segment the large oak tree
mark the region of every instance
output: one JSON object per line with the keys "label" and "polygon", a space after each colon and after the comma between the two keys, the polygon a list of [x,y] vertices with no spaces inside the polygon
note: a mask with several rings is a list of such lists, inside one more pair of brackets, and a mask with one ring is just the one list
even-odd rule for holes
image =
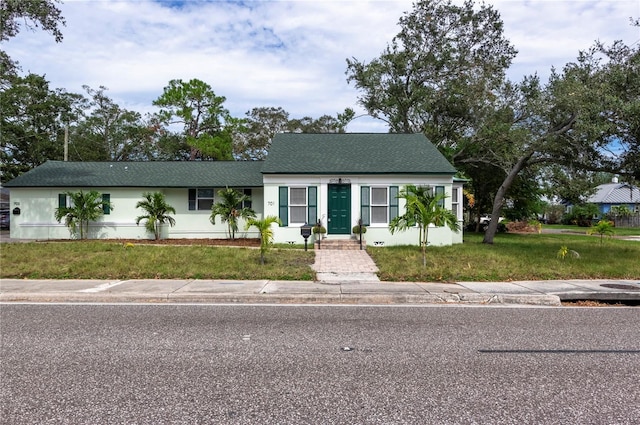
{"label": "large oak tree", "polygon": [[[0,0],[0,42],[6,41],[18,35],[23,25],[28,29],[33,30],[39,28],[53,35],[56,42],[61,42],[63,37],[60,27],[65,25],[65,21],[56,5],[60,0]],[[4,50],[0,49],[0,81],[5,84],[7,75],[15,75],[18,64],[10,58]]]}
{"label": "large oak tree", "polygon": [[476,9],[472,1],[466,1],[461,6],[455,5],[450,1],[432,0],[423,0],[415,3],[412,11],[406,13],[399,21],[400,31],[378,57],[369,62],[347,59],[347,79],[360,90],[359,102],[371,116],[387,122],[391,132],[408,133],[422,132],[444,152],[455,152],[460,141],[474,129],[484,110],[485,102],[493,96],[493,91],[502,83],[505,72],[517,52],[504,35],[503,24],[497,11],[485,4]]}
{"label": "large oak tree", "polygon": [[379,57],[367,63],[352,59],[347,60],[347,77],[362,92],[359,101],[371,115],[387,122],[392,132],[423,132],[459,169],[478,176],[486,174],[482,169],[500,169],[503,178],[493,191],[492,220],[484,239],[484,243],[493,243],[499,217],[509,190],[524,170],[533,177],[542,165],[557,164],[596,171],[617,169],[637,175],[638,83],[638,50],[617,43],[610,47],[598,46],[580,54],[576,62],[568,64],[559,72],[554,70],[548,82],[542,83],[535,74],[515,83],[507,81],[504,73],[517,52],[504,37],[501,18],[490,6],[482,5],[476,8],[470,0],[458,7],[449,1],[426,0],[415,3],[413,10],[400,19],[400,31]]}

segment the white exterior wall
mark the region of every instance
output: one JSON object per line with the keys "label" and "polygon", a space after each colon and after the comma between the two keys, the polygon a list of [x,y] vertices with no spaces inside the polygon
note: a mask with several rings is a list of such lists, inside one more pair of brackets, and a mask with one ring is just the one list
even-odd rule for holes
{"label": "white exterior wall", "polygon": [[[445,208],[452,209],[452,199],[451,199],[453,183],[451,176],[436,175],[431,176],[394,175],[369,176],[355,175],[333,176],[313,175],[264,175],[264,215],[279,216],[279,186],[298,187],[318,186],[318,198],[317,203],[318,215],[323,225],[327,228],[328,200],[328,185],[337,182],[338,178],[342,179],[343,183],[351,183],[351,226],[355,226],[360,218],[360,190],[362,186],[379,187],[397,186],[401,189],[408,184],[438,186],[444,186],[447,197],[445,201]],[[419,229],[415,228],[402,232],[397,232],[393,235],[389,232],[388,224],[372,224],[367,227],[367,232],[364,236],[369,246],[413,245],[419,244]],[[448,228],[438,228],[432,227],[429,231],[429,245],[450,245],[454,243],[462,243],[462,232],[453,232]],[[274,239],[276,243],[304,243],[304,239],[300,234],[300,226],[305,223],[289,223],[289,225],[275,230]],[[458,192],[459,218],[462,226],[462,192],[461,185]],[[350,236],[344,235],[333,235],[327,234],[327,238],[345,238]],[[402,214],[404,210],[403,200],[399,199],[399,213]]]}
{"label": "white exterior wall", "polygon": [[[134,207],[144,192],[160,191],[165,194],[166,201],[176,209],[176,214],[171,214],[177,223],[174,227],[164,226],[162,238],[227,238],[227,225],[217,217],[215,226],[209,222],[210,211],[188,210],[188,188],[153,190],[146,188],[94,188],[101,193],[108,193],[114,207],[109,215],[104,215],[96,223],[90,223],[89,238],[152,239],[153,235],[145,231],[144,222],[137,226],[135,220],[143,211]],[[44,240],[73,238],[68,228],[55,220],[54,213],[58,205],[58,194],[81,189],[57,188],[13,188],[10,193],[10,209],[20,208],[21,215],[11,215],[11,238]],[[328,185],[336,181],[338,177],[300,175],[296,176],[282,175],[266,175],[264,188],[252,188],[252,207],[260,218],[270,215],[279,216],[279,186],[300,187],[316,186],[318,190],[317,211],[323,225],[327,228],[328,198]],[[360,186],[380,187],[397,186],[401,189],[407,184],[445,186],[445,208],[452,208],[452,187],[458,187],[458,216],[462,228],[462,184],[452,182],[451,176],[370,176],[346,175],[339,178],[351,184],[351,226],[355,226],[360,218]],[[416,228],[391,235],[386,224],[370,224],[364,238],[370,246],[417,245],[420,231]],[[447,228],[430,227],[429,232],[429,244],[435,246],[462,243],[462,232],[452,232]],[[290,223],[285,227],[274,229],[275,243],[305,243],[299,231],[302,223]],[[241,222],[236,237],[256,238],[259,234],[253,229],[245,230],[245,223]],[[330,238],[347,238],[349,235],[326,235]],[[399,200],[399,214],[404,212],[403,200]]]}
{"label": "white exterior wall", "polygon": [[[188,188],[150,190],[146,188],[90,188],[104,194],[109,194],[113,208],[108,215],[104,215],[96,222],[89,224],[89,238],[97,239],[152,239],[153,235],[145,230],[143,220],[138,227],[135,222],[137,216],[145,214],[143,210],[135,208],[136,202],[142,201],[142,193],[159,191],[165,194],[166,202],[175,208],[177,214],[170,214],[176,221],[175,227],[163,226],[162,238],[227,238],[227,225],[217,218],[215,227],[209,222],[210,211],[188,210]],[[73,192],[81,189],[59,188],[13,188],[10,193],[11,210],[17,207],[21,210],[20,215],[11,215],[10,238],[43,240],[54,239],[68,239],[73,237],[64,223],[64,218],[60,224],[54,219],[55,210],[58,206],[58,195],[69,191]],[[252,206],[258,217],[262,218],[263,193],[262,188],[252,188]],[[236,237],[259,237],[255,230],[244,231],[245,224],[241,220]],[[216,193],[220,188],[214,188]]]}

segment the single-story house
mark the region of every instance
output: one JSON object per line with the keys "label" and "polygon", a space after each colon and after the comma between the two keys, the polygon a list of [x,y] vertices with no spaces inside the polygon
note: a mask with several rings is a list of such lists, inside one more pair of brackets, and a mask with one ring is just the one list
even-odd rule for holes
{"label": "single-story house", "polygon": [[592,203],[597,205],[601,215],[607,214],[613,206],[626,206],[632,212],[640,212],[640,188],[626,183],[620,183],[617,177],[614,177],[611,183],[604,184],[597,186],[595,193],[587,199],[587,203]]}
{"label": "single-story house", "polygon": [[[302,134],[286,133],[275,135],[266,161],[119,162],[73,162],[49,161],[5,184],[10,189],[12,216],[11,237],[19,239],[67,239],[72,237],[68,228],[54,219],[55,209],[68,202],[64,193],[82,190],[96,190],[113,204],[113,208],[90,226],[90,238],[146,239],[152,237],[142,225],[136,225],[135,219],[144,212],[134,207],[145,192],[163,192],[167,202],[175,208],[175,226],[162,228],[164,238],[225,238],[227,227],[218,219],[214,226],[209,219],[212,205],[216,203],[217,191],[226,187],[238,189],[251,196],[250,205],[259,218],[272,215],[281,218],[282,226],[274,230],[275,243],[303,243],[300,227],[306,223],[314,224],[319,220],[327,230],[327,238],[349,238],[352,228],[361,219],[368,229],[366,235],[368,245],[383,245],[418,244],[418,228],[392,234],[388,230],[389,222],[404,210],[403,200],[396,198],[400,189],[409,184],[431,186],[435,192],[446,194],[445,206],[455,212],[462,226],[462,182],[454,179],[456,170],[422,134],[347,133],[342,134]],[[452,232],[448,227],[437,227],[429,231],[429,245],[448,245],[462,242],[462,232]],[[254,229],[244,230],[244,223],[240,223],[240,237],[258,237]]]}

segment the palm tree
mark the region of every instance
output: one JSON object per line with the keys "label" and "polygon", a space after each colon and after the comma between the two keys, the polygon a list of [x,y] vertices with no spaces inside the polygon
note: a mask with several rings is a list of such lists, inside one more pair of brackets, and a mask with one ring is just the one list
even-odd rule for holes
{"label": "palm tree", "polygon": [[238,218],[246,219],[244,220],[255,218],[256,216],[255,212],[250,208],[242,206],[245,202],[250,200],[249,196],[231,188],[218,190],[218,195],[222,200],[212,206],[212,210],[210,218],[211,223],[215,225],[216,216],[221,216],[222,222],[227,222],[228,228],[228,235],[230,239],[235,239],[235,234],[238,230]]}
{"label": "palm tree", "polygon": [[611,237],[615,234],[613,222],[606,220],[600,220],[596,225],[591,227],[587,232],[588,235],[591,235],[597,232],[600,236],[600,245],[604,244],[603,243],[603,237],[606,236]]}
{"label": "palm tree", "polygon": [[392,234],[396,231],[403,231],[417,225],[419,228],[419,242],[422,248],[423,260],[423,266],[426,266],[426,249],[428,241],[428,236],[429,226],[433,224],[438,227],[445,226],[449,227],[453,231],[459,231],[460,227],[457,218],[454,213],[447,209],[442,204],[447,195],[442,194],[433,194],[429,186],[422,186],[408,185],[399,192],[398,197],[406,200],[406,210],[405,214],[394,218],[391,222],[389,227]]}
{"label": "palm tree", "polygon": [[65,194],[70,200],[70,206],[59,207],[55,211],[55,219],[59,222],[64,218],[65,224],[75,236],[79,234],[80,239],[86,239],[88,232],[88,226],[90,221],[95,221],[104,214],[105,208],[113,209],[113,205],[110,201],[106,201],[99,192],[93,190],[86,192],[81,190],[78,192],[65,192]]}
{"label": "palm tree", "polygon": [[270,247],[273,243],[273,233],[272,224],[277,223],[280,227],[282,224],[281,220],[275,216],[268,216],[262,219],[250,218],[245,226],[247,230],[252,226],[256,227],[259,232],[261,241],[261,245],[260,249],[261,257],[260,255],[261,264],[264,265],[264,257],[266,253]]}
{"label": "palm tree", "polygon": [[176,211],[172,206],[166,203],[164,194],[160,192],[156,192],[152,193],[143,193],[144,200],[140,201],[136,204],[136,208],[142,208],[147,214],[139,216],[136,219],[137,226],[142,220],[146,220],[145,228],[150,232],[154,233],[155,240],[160,240],[160,226],[165,223],[167,223],[171,226],[175,226],[175,220],[167,214],[171,213],[175,215]]}

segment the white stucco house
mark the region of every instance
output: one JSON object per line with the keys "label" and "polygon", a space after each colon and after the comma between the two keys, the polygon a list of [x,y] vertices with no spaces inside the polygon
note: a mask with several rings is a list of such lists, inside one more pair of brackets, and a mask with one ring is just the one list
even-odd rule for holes
{"label": "white stucco house", "polygon": [[[315,224],[319,219],[327,229],[327,238],[349,238],[353,226],[361,219],[368,229],[365,236],[369,245],[383,246],[418,244],[418,228],[392,235],[388,229],[389,221],[402,212],[405,205],[396,196],[402,187],[409,184],[431,186],[435,192],[446,194],[445,206],[453,211],[462,223],[462,183],[454,179],[456,170],[422,134],[347,133],[343,134],[303,134],[287,133],[275,135],[266,161],[118,162],[72,162],[50,161],[4,184],[10,189],[11,238],[44,240],[72,238],[69,229],[54,219],[54,210],[67,201],[65,192],[96,190],[114,205],[99,220],[90,224],[90,238],[152,239],[143,226],[135,224],[135,218],[144,212],[135,208],[143,193],[159,191],[165,195],[167,202],[176,209],[175,226],[163,228],[163,238],[226,238],[226,225],[218,220],[214,226],[209,221],[211,207],[216,201],[218,190],[227,187],[236,188],[251,196],[250,205],[260,218],[270,215],[278,216],[284,225],[274,230],[275,243],[304,243],[299,228],[306,223]],[[462,242],[462,232],[453,232],[444,226],[429,230],[430,245],[449,245]],[[256,233],[250,230],[235,236],[257,237]]]}

